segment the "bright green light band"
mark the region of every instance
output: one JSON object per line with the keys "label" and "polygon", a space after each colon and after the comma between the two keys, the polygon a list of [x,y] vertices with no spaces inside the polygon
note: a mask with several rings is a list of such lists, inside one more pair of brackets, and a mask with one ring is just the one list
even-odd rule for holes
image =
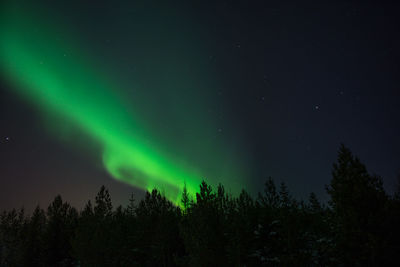
{"label": "bright green light band", "polygon": [[7,19],[3,17],[1,33],[1,47],[0,51],[2,71],[18,93],[48,114],[54,114],[63,119],[62,123],[58,122],[54,127],[58,127],[63,123],[69,127],[80,129],[89,137],[101,145],[103,152],[102,158],[105,168],[115,178],[128,184],[148,190],[158,188],[163,191],[168,199],[178,204],[184,181],[189,193],[194,197],[202,178],[202,174],[180,159],[171,157],[171,153],[167,154],[157,143],[156,138],[148,132],[143,121],[138,118],[139,114],[133,112],[129,102],[122,94],[117,85],[107,80],[106,76],[99,72],[89,63],[94,61],[89,60],[71,43],[62,38],[47,26],[32,25],[32,20],[29,20],[27,14],[20,14],[16,17],[8,14]]}

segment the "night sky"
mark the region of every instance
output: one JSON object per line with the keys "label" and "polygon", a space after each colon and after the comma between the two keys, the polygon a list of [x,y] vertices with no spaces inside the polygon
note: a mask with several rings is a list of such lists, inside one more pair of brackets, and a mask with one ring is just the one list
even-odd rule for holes
{"label": "night sky", "polygon": [[280,1],[261,3],[246,1],[236,4],[226,1],[120,1],[31,1],[2,1],[0,23],[1,44],[0,51],[0,209],[25,206],[29,210],[37,204],[46,206],[57,193],[79,208],[104,184],[110,191],[114,204],[125,204],[132,191],[139,200],[145,189],[158,188],[172,201],[177,202],[184,181],[192,195],[203,178],[214,186],[220,182],[234,195],[243,188],[254,194],[262,190],[266,177],[271,176],[278,182],[285,181],[295,197],[306,198],[312,190],[323,200],[327,199],[324,187],[331,179],[331,169],[341,142],[349,147],[367,166],[369,171],[382,176],[388,193],[392,193],[400,167],[400,65],[400,5],[345,1],[322,5],[284,4]]}

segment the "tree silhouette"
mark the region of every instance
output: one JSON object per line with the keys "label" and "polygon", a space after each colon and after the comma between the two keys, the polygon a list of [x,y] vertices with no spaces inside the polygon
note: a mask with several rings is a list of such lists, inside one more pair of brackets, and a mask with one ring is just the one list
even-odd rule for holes
{"label": "tree silhouette", "polygon": [[342,257],[341,261],[347,264],[364,266],[369,265],[378,265],[382,260],[382,251],[383,241],[381,237],[381,221],[385,216],[384,212],[387,199],[381,178],[375,175],[370,175],[365,167],[356,156],[355,158],[349,149],[342,145],[339,151],[337,163],[333,165],[332,178],[331,182],[327,187],[327,192],[331,196],[330,205],[333,210],[334,217],[333,217],[336,230],[338,255]]}
{"label": "tree silhouette", "polygon": [[121,206],[113,208],[110,194],[103,185],[96,195],[94,204],[89,200],[80,213],[57,195],[46,211],[37,206],[30,217],[23,209],[0,212],[0,266],[397,266],[400,249],[400,199],[398,190],[392,197],[386,194],[380,177],[368,173],[366,167],[342,144],[332,171],[332,180],[326,188],[330,198],[327,204],[320,202],[315,194],[311,193],[307,202],[293,198],[285,182],[277,188],[271,177],[266,180],[264,190],[254,198],[244,190],[237,196],[228,195],[221,183],[215,189],[203,180],[195,199],[191,199],[184,184],[181,202],[183,210],[169,201],[155,188],[136,204],[132,194],[125,209]]}
{"label": "tree silhouette", "polygon": [[46,264],[52,266],[60,266],[72,264],[75,260],[72,256],[72,250],[71,241],[74,237],[74,232],[77,222],[78,216],[76,210],[67,203],[64,203],[60,195],[58,195],[49,206],[47,210],[47,222],[46,229],[44,234],[45,244]]}
{"label": "tree silhouette", "polygon": [[186,182],[184,182],[184,185],[182,195],[181,201],[184,213],[185,212],[186,212],[190,205],[189,193],[188,193],[186,185]]}
{"label": "tree silhouette", "polygon": [[44,238],[46,228],[47,220],[45,212],[37,205],[27,225],[25,240],[22,252],[23,254],[23,266],[43,266],[45,257],[44,256],[45,251],[44,249],[46,244]]}

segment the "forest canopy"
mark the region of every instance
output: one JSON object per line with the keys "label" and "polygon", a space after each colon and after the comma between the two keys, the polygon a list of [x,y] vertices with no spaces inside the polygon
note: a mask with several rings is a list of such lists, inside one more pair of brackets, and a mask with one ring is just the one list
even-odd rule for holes
{"label": "forest canopy", "polygon": [[254,197],[244,190],[236,197],[227,193],[221,183],[215,189],[205,181],[201,182],[199,193],[192,197],[184,187],[180,206],[176,206],[168,200],[156,189],[146,193],[144,198],[137,202],[132,194],[127,207],[113,207],[109,191],[102,185],[93,202],[89,200],[83,209],[79,211],[66,202],[58,195],[45,211],[39,206],[29,215],[22,209],[2,212],[0,216],[0,266],[351,266],[394,266],[398,263],[400,232],[400,190],[392,196],[385,192],[381,177],[368,173],[366,166],[343,145],[339,149],[337,161],[333,165],[331,182],[325,187],[330,198],[327,203],[321,203],[315,194],[311,193],[307,201],[298,200],[293,197],[285,183],[277,185],[271,177],[266,180],[263,191]]}

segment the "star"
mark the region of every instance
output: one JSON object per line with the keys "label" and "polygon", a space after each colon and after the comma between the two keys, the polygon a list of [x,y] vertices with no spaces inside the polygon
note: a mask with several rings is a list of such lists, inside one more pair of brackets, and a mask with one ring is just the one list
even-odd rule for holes
{"label": "star", "polygon": [[9,137],[5,137],[5,140],[8,141],[11,139]]}
{"label": "star", "polygon": [[317,104],[315,107],[315,110],[319,110],[320,108],[319,104],[318,106]]}

